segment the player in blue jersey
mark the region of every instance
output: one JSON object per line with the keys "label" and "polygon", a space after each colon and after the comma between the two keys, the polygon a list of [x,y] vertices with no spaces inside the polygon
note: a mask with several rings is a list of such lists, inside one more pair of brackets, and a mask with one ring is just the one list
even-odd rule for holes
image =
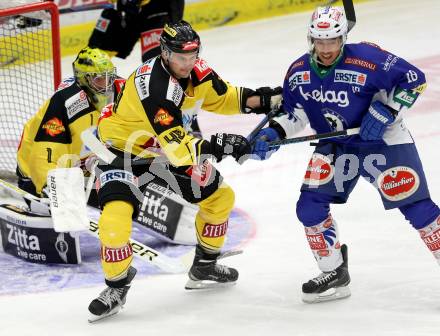
{"label": "player in blue jersey", "polygon": [[269,149],[268,142],[293,136],[308,124],[318,133],[361,127],[358,135],[319,141],[308,165],[297,206],[297,216],[304,226],[308,242],[322,274],[302,285],[303,301],[310,303],[347,297],[351,294],[348,286],[350,279],[347,263],[347,246],[340,243],[336,222],[331,215],[330,205],[345,203],[361,175],[378,189],[385,209],[398,208],[419,234],[440,264],[440,208],[431,200],[421,161],[412,137],[402,119],[402,112],[413,105],[426,86],[424,73],[398,56],[369,43],[346,44],[348,26],[344,11],[337,7],[320,7],[313,13],[308,31],[309,52],[292,63],[287,72],[283,88],[283,107],[285,114],[272,120],[267,128],[260,131],[252,153],[266,160],[274,151]]}

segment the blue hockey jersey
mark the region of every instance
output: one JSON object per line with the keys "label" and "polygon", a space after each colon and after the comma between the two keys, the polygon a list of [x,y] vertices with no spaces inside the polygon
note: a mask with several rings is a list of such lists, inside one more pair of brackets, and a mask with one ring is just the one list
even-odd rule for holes
{"label": "blue hockey jersey", "polygon": [[[411,107],[426,86],[424,73],[406,61],[373,44],[364,42],[356,44],[346,44],[341,55],[332,67],[324,70],[317,66],[315,62],[308,53],[304,55],[292,63],[287,72],[283,87],[283,105],[286,115],[274,119],[284,130],[287,137],[291,137],[310,123],[311,128],[320,133],[359,127],[363,117],[367,112],[372,101],[379,100],[383,103],[400,112],[393,123],[387,129],[381,142],[389,145],[413,142],[411,135],[404,125],[402,118],[402,110]],[[356,145],[378,144],[378,141],[362,141],[358,135],[348,137],[336,138],[331,141]]]}

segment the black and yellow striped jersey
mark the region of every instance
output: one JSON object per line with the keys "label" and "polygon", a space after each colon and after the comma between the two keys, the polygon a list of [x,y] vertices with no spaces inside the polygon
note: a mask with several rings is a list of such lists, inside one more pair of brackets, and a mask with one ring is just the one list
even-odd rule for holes
{"label": "black and yellow striped jersey", "polygon": [[196,165],[200,163],[200,154],[210,154],[211,148],[209,142],[193,136],[188,133],[193,118],[200,109],[210,112],[228,115],[242,113],[245,104],[243,100],[245,88],[233,86],[219,77],[215,71],[210,68],[204,60],[198,59],[191,73],[189,78],[178,80],[171,75],[159,56],[144,63],[135,70],[127,80],[113,107],[113,110],[103,114],[98,126],[98,131],[101,141],[118,150],[130,153],[143,158],[150,158],[160,155],[165,155],[174,166]]}
{"label": "black and yellow striped jersey", "polygon": [[[77,164],[81,160],[90,155],[90,151],[84,146],[80,138],[82,131],[89,128],[95,130],[100,114],[90,100],[86,92],[80,88],[72,76],[64,80],[50,99],[45,102],[34,116],[25,124],[17,155],[18,168],[22,176],[30,178],[36,187],[36,191],[40,194],[42,189],[46,185],[47,172],[51,169],[59,167],[70,167]],[[120,85],[124,80],[118,79],[114,86]]]}

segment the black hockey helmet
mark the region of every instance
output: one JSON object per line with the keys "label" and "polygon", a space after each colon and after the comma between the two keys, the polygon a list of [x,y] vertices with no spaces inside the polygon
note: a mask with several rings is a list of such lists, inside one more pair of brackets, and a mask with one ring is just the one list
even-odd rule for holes
{"label": "black hockey helmet", "polygon": [[160,42],[162,50],[169,50],[173,52],[180,53],[188,53],[201,50],[200,49],[201,44],[199,35],[195,32],[190,24],[183,20],[176,23],[172,23],[166,24],[164,28],[160,38]]}

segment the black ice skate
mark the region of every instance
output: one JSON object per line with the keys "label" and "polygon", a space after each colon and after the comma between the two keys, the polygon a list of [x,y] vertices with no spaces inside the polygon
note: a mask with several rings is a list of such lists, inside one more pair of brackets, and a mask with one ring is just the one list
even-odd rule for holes
{"label": "black ice skate", "polygon": [[137,271],[134,267],[130,267],[127,273],[127,277],[124,279],[122,287],[108,287],[100,293],[99,297],[93,300],[90,304],[88,308],[91,314],[89,318],[89,322],[94,322],[113,315],[119,312],[123,307],[126,301],[127,292],[130,288],[131,282],[135,276]]}
{"label": "black ice skate", "polygon": [[350,278],[348,270],[348,264],[347,247],[345,244],[341,246],[341,251],[343,258],[343,263],[333,271],[329,272],[325,272],[307,282],[302,285],[302,291],[303,293],[302,300],[307,303],[314,303],[335,300],[345,298],[351,295],[350,290],[348,286],[350,282]]}
{"label": "black ice skate", "polygon": [[197,245],[193,264],[188,274],[189,279],[184,288],[188,290],[197,289],[206,289],[230,286],[235,284],[239,274],[237,270],[233,268],[218,264],[216,260],[220,257],[220,253],[214,254],[209,254],[203,251],[201,247]]}

